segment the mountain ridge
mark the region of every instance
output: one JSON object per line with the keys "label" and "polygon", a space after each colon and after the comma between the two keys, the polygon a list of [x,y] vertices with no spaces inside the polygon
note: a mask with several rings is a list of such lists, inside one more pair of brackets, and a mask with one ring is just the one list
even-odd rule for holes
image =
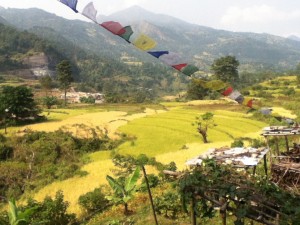
{"label": "mountain ridge", "polygon": [[[268,34],[261,34],[246,32],[233,32],[206,27],[189,23],[179,19],[161,14],[155,14],[139,7],[135,6],[106,16],[102,16],[102,20],[112,20],[120,22],[123,26],[131,25],[136,32],[142,32],[150,36],[158,43],[157,49],[177,52],[185,57],[186,61],[194,64],[204,71],[209,71],[210,66],[215,59],[227,55],[235,55],[241,64],[241,70],[267,70],[271,69],[280,71],[292,69],[297,65],[300,57],[300,42],[293,40]],[[39,9],[16,10],[14,9],[1,10],[1,14],[5,19],[19,28],[33,30],[37,26],[41,27],[46,26],[50,27],[67,39],[76,44],[80,44],[83,48],[98,54],[107,54],[113,57],[121,58],[122,54],[127,54],[139,61],[155,62],[146,54],[137,50],[116,36],[110,34],[110,33],[94,24],[77,20],[70,21]],[[42,35],[37,30],[35,34]]]}

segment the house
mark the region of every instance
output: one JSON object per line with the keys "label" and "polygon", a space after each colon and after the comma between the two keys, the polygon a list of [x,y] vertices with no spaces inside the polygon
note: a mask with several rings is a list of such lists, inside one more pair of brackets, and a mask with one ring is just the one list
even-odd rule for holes
{"label": "house", "polygon": [[[90,97],[94,98],[95,99],[95,103],[98,104],[104,103],[104,94],[98,93],[92,93],[80,92],[76,92],[73,88],[71,91],[66,93],[66,97],[68,102],[71,103],[80,103],[80,99],[83,97],[87,98]],[[64,94],[61,94],[60,97],[62,99],[64,99]]]}

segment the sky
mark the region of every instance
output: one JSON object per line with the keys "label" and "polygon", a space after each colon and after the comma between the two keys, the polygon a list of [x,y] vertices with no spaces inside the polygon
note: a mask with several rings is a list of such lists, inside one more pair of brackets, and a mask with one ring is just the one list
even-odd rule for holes
{"label": "sky", "polygon": [[[207,0],[78,0],[78,2],[88,2],[93,1],[97,9],[100,14],[107,15],[129,7],[134,5],[138,5],[151,12],[173,16],[188,22],[204,26],[231,31],[244,32],[267,33],[285,37],[292,35],[300,36],[300,0]],[[39,8],[44,10],[69,19],[86,19],[82,15],[77,14],[56,0],[0,0],[0,6],[14,8]]]}

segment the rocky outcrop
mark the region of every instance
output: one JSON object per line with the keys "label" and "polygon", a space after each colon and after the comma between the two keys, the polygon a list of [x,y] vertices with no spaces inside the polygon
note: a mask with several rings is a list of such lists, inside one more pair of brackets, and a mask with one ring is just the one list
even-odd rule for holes
{"label": "rocky outcrop", "polygon": [[48,67],[48,57],[43,53],[39,53],[35,54],[31,56],[26,57],[23,61],[23,64],[27,65],[32,68],[39,67]]}
{"label": "rocky outcrop", "polygon": [[31,72],[33,76],[38,77],[48,75],[52,76],[55,73],[52,71],[50,71],[48,67],[49,63],[48,57],[43,53],[38,53],[31,56],[26,57],[23,61],[23,64],[27,65],[30,69]]}

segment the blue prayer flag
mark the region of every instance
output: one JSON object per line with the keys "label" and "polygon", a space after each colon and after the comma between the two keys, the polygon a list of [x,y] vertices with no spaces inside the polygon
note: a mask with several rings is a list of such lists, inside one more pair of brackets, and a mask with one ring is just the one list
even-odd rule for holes
{"label": "blue prayer flag", "polygon": [[77,8],[76,10],[77,4],[77,0],[59,0],[60,2],[66,5],[71,8],[74,12],[78,13]]}
{"label": "blue prayer flag", "polygon": [[165,54],[169,54],[169,51],[149,51],[148,53],[157,58],[158,58],[163,55]]}

